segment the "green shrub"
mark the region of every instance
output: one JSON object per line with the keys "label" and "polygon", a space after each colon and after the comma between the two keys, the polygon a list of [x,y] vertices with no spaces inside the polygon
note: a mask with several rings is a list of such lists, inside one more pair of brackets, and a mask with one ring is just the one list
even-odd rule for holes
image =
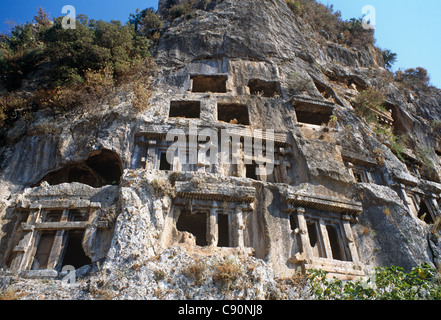
{"label": "green shrub", "polygon": [[363,17],[359,18],[352,18],[348,21],[343,22],[343,26],[340,31],[345,35],[341,41],[345,44],[356,47],[364,47],[368,45],[373,45],[375,41],[374,38],[374,31],[370,29],[363,29]]}
{"label": "green shrub", "polygon": [[[117,21],[106,22],[93,20],[84,15],[78,15],[75,29],[64,30],[62,26],[62,17],[51,20],[41,7],[33,22],[16,26],[0,45],[0,80],[9,92],[0,99],[0,123],[10,125],[22,115],[21,111],[24,107],[51,108],[58,112],[98,103],[118,85],[126,84],[138,88],[136,84],[140,79],[144,79],[144,95],[136,94],[145,107],[149,89],[148,80],[154,68],[149,50],[149,41],[148,37],[136,32],[134,26],[129,23],[124,25]],[[20,101],[22,95],[19,90],[23,81],[30,73],[38,70],[43,74],[38,80],[42,89],[27,93],[25,101]],[[152,12],[146,10],[145,18]]]}
{"label": "green shrub", "polygon": [[329,40],[352,46],[361,47],[374,44],[374,31],[364,29],[362,25],[363,18],[353,18],[347,21],[343,20],[340,11],[334,11],[333,6],[326,6],[314,0],[284,0],[293,13],[309,23],[315,31],[319,33]]}
{"label": "green shrub", "polygon": [[390,140],[391,147],[391,151],[403,162],[407,162],[404,158],[404,154],[409,138],[407,135],[398,135],[400,136],[391,135]]}
{"label": "green shrub", "polygon": [[60,18],[57,18],[53,27],[52,27],[45,33],[46,53],[54,64],[54,68],[50,72],[53,86],[61,86],[81,83],[85,76],[85,70],[101,70],[107,67],[111,67],[115,77],[119,77],[127,71],[136,60],[143,59],[149,56],[147,41],[141,41],[140,37],[136,35],[133,29],[130,25],[123,25],[118,21],[104,22],[106,21],[88,21],[87,25],[78,21],[76,29],[63,30]]}
{"label": "green shrub", "polygon": [[407,135],[394,135],[393,127],[379,123],[377,115],[374,111],[375,110],[383,112],[387,112],[384,106],[385,97],[383,93],[371,88],[364,91],[359,94],[353,103],[355,112],[373,126],[374,133],[382,140],[389,145],[392,152],[403,162],[405,163],[404,154],[409,138]]}
{"label": "green shrub", "polygon": [[431,158],[432,149],[428,147],[422,148],[424,147],[417,146],[415,151],[417,158],[421,164],[421,167],[420,172],[423,177],[429,180],[433,180],[433,178],[437,176],[437,175],[434,162]]}
{"label": "green shrub", "polygon": [[410,89],[417,90],[423,90],[428,88],[430,84],[430,78],[427,70],[421,67],[411,68],[404,71],[399,70],[395,74],[395,82],[396,82]]}
{"label": "green shrub", "polygon": [[390,147],[390,149],[397,157],[402,163],[407,162],[404,158],[404,154],[409,138],[407,135],[398,135],[398,136],[393,133],[393,128],[387,125],[383,125],[377,123],[374,131],[380,138],[385,140]]}
{"label": "green shrub", "polygon": [[367,280],[359,280],[355,282],[344,282],[337,279],[327,279],[327,273],[319,270],[310,270],[308,275],[311,286],[311,293],[316,299],[323,300],[441,300],[441,284],[439,275],[437,271],[427,264],[425,264],[414,268],[410,272],[406,273],[403,268],[394,266],[388,267],[376,268],[374,274]]}
{"label": "green shrub", "polygon": [[382,55],[385,65],[386,68],[390,69],[392,66],[397,60],[397,54],[388,49],[384,49],[386,50],[381,50]]}
{"label": "green shrub", "polygon": [[185,3],[174,5],[169,9],[169,14],[172,19],[175,19],[182,16],[187,16],[185,17],[190,18],[192,13],[194,10],[194,9],[191,3],[187,2]]}
{"label": "green shrub", "polygon": [[146,35],[152,35],[157,31],[163,28],[163,22],[161,18],[152,10],[148,10],[150,11],[147,11],[145,16],[142,20],[141,23],[141,31]]}
{"label": "green shrub", "polygon": [[419,161],[422,163],[423,167],[432,168],[434,168],[434,164],[430,157],[432,151],[429,147],[423,148],[417,145],[416,150],[416,155]]}
{"label": "green shrub", "polygon": [[41,7],[38,10],[37,14],[34,17],[34,21],[36,22],[37,28],[46,28],[50,27],[52,23],[51,22],[49,15],[45,9]]}
{"label": "green shrub", "polygon": [[137,9],[135,14],[131,14],[129,19],[129,23],[134,26],[135,31],[140,33],[142,35],[152,38],[153,35],[161,29],[163,28],[163,22],[161,17],[157,14],[153,8],[149,8],[141,11]]}
{"label": "green shrub", "polygon": [[370,123],[377,123],[377,119],[375,114],[373,110],[384,110],[383,106],[385,97],[383,93],[371,88],[361,92],[356,98],[353,103],[354,108],[357,114],[363,118]]}
{"label": "green shrub", "polygon": [[303,12],[303,6],[300,1],[296,0],[287,0],[286,2],[288,6],[294,14],[299,15],[297,16],[302,16]]}
{"label": "green shrub", "polygon": [[82,84],[85,80],[85,71],[90,70],[98,71],[110,66],[116,78],[127,72],[134,63],[150,58],[148,39],[136,33],[131,24],[122,25],[118,20],[109,22],[91,20],[83,15],[78,16],[76,28],[65,30],[62,26],[62,17],[55,18],[52,25],[48,23],[48,19],[44,12],[41,8],[39,13],[36,17],[37,25],[30,23],[14,27],[6,42],[0,45],[0,73],[1,79],[11,92],[20,87],[22,79],[31,71],[35,70],[43,60],[52,62],[46,66],[50,81],[46,84],[53,88],[60,86]]}

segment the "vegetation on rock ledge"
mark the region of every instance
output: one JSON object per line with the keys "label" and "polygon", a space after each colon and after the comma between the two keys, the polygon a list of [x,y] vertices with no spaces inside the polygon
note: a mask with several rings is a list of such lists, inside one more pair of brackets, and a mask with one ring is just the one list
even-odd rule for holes
{"label": "vegetation on rock ledge", "polygon": [[366,280],[343,282],[334,278],[331,280],[326,279],[326,272],[315,270],[310,271],[311,291],[314,297],[320,300],[441,300],[441,279],[439,273],[427,264],[425,264],[414,268],[410,272],[406,273],[403,268],[394,266],[388,267],[376,268],[372,277]]}
{"label": "vegetation on rock ledge", "polygon": [[[50,108],[56,111],[64,111],[95,104],[113,92],[115,87],[130,83],[135,90],[141,79],[144,84],[155,68],[149,50],[149,38],[145,35],[137,32],[131,23],[124,25],[117,21],[95,21],[82,14],[77,17],[75,29],[63,29],[61,17],[50,20],[44,10],[40,9],[33,22],[15,26],[9,36],[5,36],[0,44],[0,82],[5,90],[0,100],[0,121],[8,126],[21,116],[29,112],[44,108]],[[140,92],[149,90],[144,88]]]}

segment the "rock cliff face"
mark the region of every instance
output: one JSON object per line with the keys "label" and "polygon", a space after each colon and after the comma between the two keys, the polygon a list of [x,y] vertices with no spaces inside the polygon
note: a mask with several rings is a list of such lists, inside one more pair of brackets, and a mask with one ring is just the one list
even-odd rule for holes
{"label": "rock cliff face", "polygon": [[[117,106],[98,105],[93,113],[50,117],[42,112],[36,113],[32,124],[20,119],[7,134],[7,145],[1,146],[0,197],[0,266],[3,270],[2,282],[20,289],[29,298],[164,298],[168,299],[239,298],[308,298],[300,288],[287,289],[278,279],[291,277],[300,269],[321,268],[340,278],[351,279],[367,275],[377,266],[399,265],[407,269],[426,262],[439,268],[441,245],[437,236],[440,213],[440,166],[441,142],[431,123],[440,119],[441,91],[432,88],[416,93],[389,80],[381,57],[374,48],[357,49],[326,41],[316,41],[317,36],[294,15],[283,0],[218,0],[193,13],[190,18],[181,17],[167,24],[152,51],[158,68],[148,111],[134,112],[129,97]],[[385,95],[386,111],[376,110],[376,116],[393,130],[410,136],[409,148],[404,151],[405,163],[391,151],[392,145],[381,137],[355,110],[354,99],[369,88],[381,88]],[[62,281],[52,280],[57,292],[42,289],[41,278],[62,279],[65,265],[72,265],[83,280],[69,286]],[[180,138],[189,150],[167,156],[167,152]],[[208,161],[217,151],[230,152],[229,157]],[[425,158],[416,157],[416,146],[426,146]],[[159,10],[165,10],[168,2],[159,1]],[[196,154],[197,162],[186,161]]]}

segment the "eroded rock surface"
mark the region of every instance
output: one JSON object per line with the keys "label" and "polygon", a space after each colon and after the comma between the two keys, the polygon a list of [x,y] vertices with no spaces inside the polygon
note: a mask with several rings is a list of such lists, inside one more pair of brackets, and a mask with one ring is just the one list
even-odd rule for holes
{"label": "eroded rock surface", "polygon": [[[93,113],[52,118],[39,111],[33,123],[18,121],[7,134],[7,145],[1,146],[0,197],[0,266],[3,270],[2,287],[10,286],[21,293],[22,299],[220,299],[224,298],[265,299],[269,298],[292,299],[310,298],[305,288],[284,284],[285,280],[301,269],[321,268],[342,279],[353,279],[369,274],[374,267],[398,265],[408,269],[425,262],[438,267],[441,249],[437,231],[440,214],[440,140],[429,124],[440,119],[441,92],[435,88],[421,93],[416,98],[408,91],[382,78],[386,72],[373,48],[361,50],[329,42],[319,42],[282,1],[216,0],[205,10],[198,10],[188,19],[181,17],[167,24],[153,50],[158,68],[149,109],[139,113],[132,108],[130,98],[115,107],[98,106]],[[214,131],[220,147],[223,129],[233,142],[263,141],[263,150],[274,144],[274,168],[269,175],[260,175],[255,159],[246,164],[243,148],[231,152],[239,158],[238,163],[209,163],[201,156],[195,164],[187,164],[176,156],[170,164],[164,160],[173,140],[167,142],[167,133],[176,128],[186,137],[206,129]],[[362,89],[377,85],[384,89],[391,112],[381,114],[386,122],[392,120],[393,126],[408,133],[413,144],[428,146],[433,167],[429,173],[421,171],[411,149],[406,154],[409,162],[403,163],[390,148],[354,110],[352,101]],[[67,256],[89,260],[86,267],[77,266],[77,284],[65,284],[62,268]],[[299,79],[308,84],[303,91],[298,91]],[[196,147],[199,151],[208,139],[200,139]],[[76,232],[82,232],[80,241],[75,240]],[[37,130],[50,124],[51,130]],[[167,4],[160,0],[160,10]]]}

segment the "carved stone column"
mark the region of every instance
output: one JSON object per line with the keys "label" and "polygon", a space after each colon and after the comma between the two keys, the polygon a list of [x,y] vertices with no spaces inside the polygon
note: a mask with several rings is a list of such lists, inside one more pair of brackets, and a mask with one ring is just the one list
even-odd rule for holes
{"label": "carved stone column", "polygon": [[33,224],[40,221],[41,217],[41,208],[40,210],[29,213],[27,220],[19,226],[19,232],[23,232],[23,236],[16,247],[13,249],[13,253],[14,257],[11,263],[11,269],[14,271],[25,270],[29,269],[32,262],[33,256],[35,253],[35,243],[38,233],[33,226]]}
{"label": "carved stone column", "polygon": [[155,140],[148,140],[147,145],[147,151],[145,164],[145,168],[146,170],[159,169],[160,163],[160,152],[158,155],[157,141]]}
{"label": "carved stone column", "polygon": [[300,237],[301,241],[301,245],[304,256],[306,259],[311,260],[313,257],[313,252],[310,243],[308,232],[307,224],[306,220],[304,216],[305,210],[304,208],[297,208],[297,216],[298,220]]}
{"label": "carved stone column", "polygon": [[349,219],[343,219],[343,226],[346,239],[349,249],[352,259],[353,263],[357,265],[360,263],[357,250],[356,247],[354,238],[351,226]]}
{"label": "carved stone column", "polygon": [[[67,231],[65,230],[57,230],[55,236],[55,237],[50,254],[47,265],[47,269],[55,269],[60,260],[60,256],[66,243]],[[68,222],[69,218],[69,210],[65,209],[63,212],[60,222]]]}
{"label": "carved stone column", "polygon": [[209,246],[217,246],[219,237],[218,224],[218,214],[214,204],[208,213],[207,222],[207,241]]}
{"label": "carved stone column", "polygon": [[330,242],[328,233],[326,225],[323,219],[319,219],[320,232],[321,232],[324,248],[326,258],[331,259],[333,258],[332,249]]}
{"label": "carved stone column", "polygon": [[232,225],[234,229],[233,231],[232,244],[233,247],[243,248],[244,246],[244,234],[243,213],[243,207],[241,206],[236,206],[234,210]]}

